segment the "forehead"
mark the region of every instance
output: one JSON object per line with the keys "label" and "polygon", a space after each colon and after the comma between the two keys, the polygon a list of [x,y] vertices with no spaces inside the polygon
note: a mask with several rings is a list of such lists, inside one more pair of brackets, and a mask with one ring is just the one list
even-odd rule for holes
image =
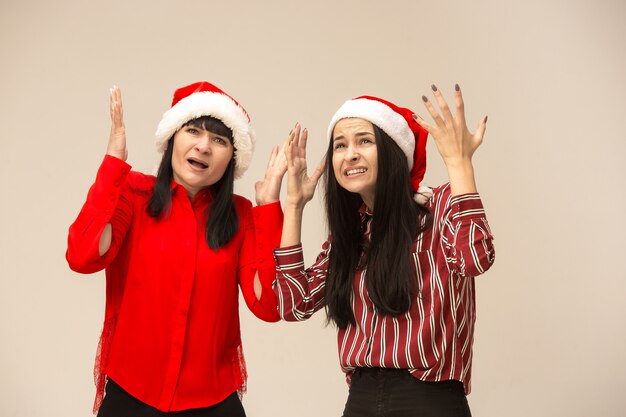
{"label": "forehead", "polygon": [[333,130],[333,137],[339,136],[352,135],[359,133],[367,132],[373,134],[374,131],[372,123],[364,119],[358,118],[345,118],[338,121],[335,126]]}

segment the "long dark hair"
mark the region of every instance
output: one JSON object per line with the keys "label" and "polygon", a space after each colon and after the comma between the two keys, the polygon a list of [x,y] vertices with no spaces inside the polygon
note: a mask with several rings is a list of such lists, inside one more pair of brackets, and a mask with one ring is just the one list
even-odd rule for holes
{"label": "long dark hair", "polygon": [[[236,233],[239,227],[239,219],[233,203],[235,160],[236,148],[233,156],[220,180],[211,186],[214,192],[213,200],[206,210],[205,215],[207,217],[205,234],[205,238],[209,246],[215,250],[227,244]],[[166,216],[171,208],[172,189],[171,184],[173,177],[172,159],[174,143],[173,135],[169,140],[158,169],[153,194],[148,202],[147,211],[151,217]],[[231,130],[218,119],[208,116],[203,116],[185,123],[181,128],[189,125],[206,130],[228,138],[233,144],[233,135]]]}
{"label": "long dark hair", "polygon": [[430,211],[414,201],[410,183],[410,176],[406,156],[393,140],[381,129],[373,125],[376,140],[378,171],[376,183],[370,244],[365,245],[361,229],[359,209],[363,202],[359,194],[349,192],[340,186],[334,174],[332,163],[333,144],[331,138],[327,152],[325,199],[328,225],[332,241],[325,292],[327,319],[341,328],[346,328],[349,323],[356,324],[352,307],[354,274],[358,267],[366,267],[366,289],[379,314],[397,316],[408,311],[417,290],[417,283],[411,269],[410,260],[414,240],[433,221]]}

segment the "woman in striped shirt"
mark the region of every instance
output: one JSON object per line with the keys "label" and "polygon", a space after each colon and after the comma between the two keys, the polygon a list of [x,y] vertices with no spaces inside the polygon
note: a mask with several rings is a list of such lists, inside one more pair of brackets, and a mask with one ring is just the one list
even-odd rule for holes
{"label": "woman in striped shirt", "polygon": [[[432,85],[439,112],[424,95],[423,100],[435,123],[429,124],[410,110],[373,96],[362,96],[345,102],[332,118],[328,131],[329,143],[325,167],[321,164],[309,178],[307,173],[306,156],[307,131],[296,125],[285,151],[288,161],[288,186],[281,248],[275,250],[277,274],[275,285],[281,318],[290,321],[305,320],[322,308],[326,309],[328,320],[337,326],[340,363],[351,387],[343,416],[471,416],[466,397],[470,390],[472,349],[475,317],[474,278],[487,270],[495,260],[492,238],[474,179],[472,156],[483,140],[487,118],[482,119],[474,134],[468,130],[465,120],[463,99],[459,86],[455,86],[456,113],[452,113],[438,89]],[[330,235],[313,265],[304,269],[301,241],[302,212],[324,172],[326,211]],[[449,183],[433,189],[421,186],[426,164],[426,137],[431,133],[448,170]]]}

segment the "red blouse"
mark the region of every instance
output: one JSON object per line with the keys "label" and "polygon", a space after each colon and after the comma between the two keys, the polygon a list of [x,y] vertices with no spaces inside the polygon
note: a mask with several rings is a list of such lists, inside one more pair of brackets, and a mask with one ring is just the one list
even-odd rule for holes
{"label": "red blouse", "polygon": [[[263,321],[277,321],[276,299],[271,287],[276,273],[272,249],[279,245],[282,226],[282,213],[279,202],[253,208],[251,202],[235,194],[233,199],[239,218],[239,230],[228,244],[217,250],[212,250],[205,241],[205,210],[212,200],[212,190],[203,190],[191,201],[183,187],[173,182],[171,211],[165,217],[154,219],[147,214],[146,207],[155,181],[154,177],[130,171],[130,166],[117,158],[106,156],[80,213],[69,229],[67,260],[73,270],[82,273],[92,273],[106,268],[106,304],[104,325],[95,366],[97,391],[95,409],[101,404],[106,375],[113,379],[134,397],[164,412],[211,406],[219,402],[235,391],[245,387],[246,374],[241,343],[238,309],[239,288],[249,309]],[[99,242],[102,231],[109,222],[112,226],[112,243],[105,255],[99,256]],[[258,271],[263,293],[259,300],[255,297],[253,283]]]}

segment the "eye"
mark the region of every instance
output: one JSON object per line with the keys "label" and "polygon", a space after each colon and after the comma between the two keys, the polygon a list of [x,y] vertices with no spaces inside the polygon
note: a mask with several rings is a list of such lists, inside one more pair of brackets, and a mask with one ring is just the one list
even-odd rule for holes
{"label": "eye", "polygon": [[334,150],[338,150],[344,148],[345,148],[345,144],[342,142],[336,142],[334,145]]}
{"label": "eye", "polygon": [[362,138],[360,141],[361,144],[369,144],[374,143],[371,139],[367,138]]}
{"label": "eye", "polygon": [[186,131],[191,134],[194,135],[198,134],[199,132],[196,128],[192,127],[188,127]]}
{"label": "eye", "polygon": [[213,140],[214,142],[219,144],[221,145],[225,145],[227,142],[223,138],[219,137],[214,137]]}

